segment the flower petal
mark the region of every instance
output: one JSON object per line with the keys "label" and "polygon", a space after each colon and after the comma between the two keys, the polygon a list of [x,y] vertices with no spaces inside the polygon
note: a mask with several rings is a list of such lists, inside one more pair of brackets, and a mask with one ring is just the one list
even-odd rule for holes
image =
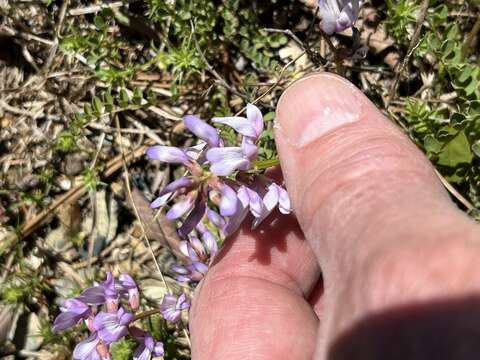
{"label": "flower petal", "polygon": [[268,211],[263,202],[259,194],[251,189],[250,188],[246,188],[247,193],[249,198],[249,204],[250,210],[253,216],[257,218],[261,217],[263,215]]}
{"label": "flower petal", "polygon": [[279,186],[278,185],[279,199],[279,211],[283,214],[289,214],[292,210],[290,199],[288,193],[283,187]]}
{"label": "flower petal", "polygon": [[202,236],[202,240],[205,248],[212,258],[215,256],[218,250],[218,245],[216,239],[213,234],[209,231],[207,230],[200,236]]}
{"label": "flower petal", "polygon": [[164,354],[164,345],[163,343],[159,341],[160,342],[156,342],[154,347],[153,352],[154,356],[159,357],[163,356]]}
{"label": "flower petal", "polygon": [[201,120],[196,116],[192,115],[186,115],[184,118],[184,123],[187,128],[194,134],[198,137],[206,142],[211,147],[215,147],[219,146],[220,137],[217,130],[213,127],[209,125],[205,122]]}
{"label": "flower petal", "polygon": [[84,360],[100,360],[100,355],[96,352],[96,347],[100,341],[96,334],[92,334],[91,336],[77,344],[74,350],[73,355],[73,359]]}
{"label": "flower petal", "polygon": [[225,225],[225,221],[223,217],[221,217],[218,213],[213,210],[209,208],[207,208],[207,216],[210,221],[216,226],[219,228],[221,228]]}
{"label": "flower petal", "polygon": [[229,186],[225,184],[222,184],[221,189],[222,194],[219,206],[221,216],[232,216],[237,210],[238,204],[238,199],[235,191]]}
{"label": "flower petal", "polygon": [[148,157],[154,160],[158,160],[162,162],[171,163],[187,163],[189,160],[188,156],[186,155],[184,151],[180,149],[175,147],[158,145],[148,148],[146,153]]}
{"label": "flower petal", "polygon": [[245,157],[252,161],[256,159],[258,155],[258,147],[253,143],[252,138],[244,137],[243,136],[241,148],[242,146],[242,151]]}
{"label": "flower petal", "polygon": [[[128,327],[124,324],[120,323],[123,322],[127,324],[133,320],[133,314],[127,313],[123,314],[121,309],[116,313],[111,313],[101,312],[97,314],[93,322],[94,327],[97,331],[98,337],[106,343],[109,344],[117,341],[128,334]],[[123,319],[119,319],[119,315]]]}
{"label": "flower petal", "polygon": [[163,206],[170,200],[171,194],[172,193],[168,193],[155,199],[149,206],[151,209],[155,209]]}
{"label": "flower petal", "polygon": [[136,349],[133,355],[133,359],[136,360],[150,360],[151,356],[151,351],[144,345],[146,344],[140,344]]}
{"label": "flower petal", "polygon": [[192,194],[190,193],[181,200],[174,204],[169,210],[166,214],[166,218],[169,220],[173,220],[177,219],[181,217],[187,213],[193,208],[194,204],[194,200],[195,200]]}
{"label": "flower petal", "polygon": [[78,298],[79,299],[84,302],[91,305],[100,305],[104,304],[106,300],[105,293],[105,289],[101,286],[96,286],[85,289],[82,293]]}
{"label": "flower petal", "polygon": [[271,211],[277,206],[279,199],[279,192],[277,187],[276,184],[273,184],[269,186],[268,190],[263,199],[264,204],[269,211]]}
{"label": "flower petal", "polygon": [[223,124],[231,127],[240,134],[246,136],[255,138],[257,137],[257,133],[255,128],[251,121],[246,118],[242,117],[218,117],[212,119],[212,122],[217,123]]}
{"label": "flower petal", "polygon": [[82,301],[78,298],[70,298],[72,299],[68,299],[63,302],[60,308],[62,312],[71,312],[77,314],[83,314],[89,311],[89,307]]}
{"label": "flower petal", "polygon": [[208,151],[206,155],[211,164],[210,170],[217,176],[228,176],[236,170],[247,170],[251,168],[251,164],[249,160],[245,158],[241,147],[225,147],[223,148],[213,148]]}
{"label": "flower petal", "polygon": [[83,317],[79,315],[72,312],[63,312],[58,315],[55,319],[52,329],[53,332],[56,333],[62,330],[68,329],[69,328],[77,324],[80,319]]}
{"label": "flower petal", "polygon": [[201,221],[205,214],[206,208],[205,200],[201,197],[202,196],[198,197],[193,209],[184,221],[182,225],[178,230],[179,235],[183,237],[187,237],[193,230],[200,221]]}
{"label": "flower petal", "polygon": [[160,191],[159,195],[161,196],[178,190],[179,189],[192,186],[195,183],[191,179],[185,176],[183,176],[176,180],[175,180],[167,185]]}
{"label": "flower petal", "polygon": [[251,104],[247,104],[247,111],[246,109],[247,119],[250,121],[254,128],[256,133],[256,139],[260,136],[263,131],[264,127],[264,123],[262,114],[258,108],[255,105]]}

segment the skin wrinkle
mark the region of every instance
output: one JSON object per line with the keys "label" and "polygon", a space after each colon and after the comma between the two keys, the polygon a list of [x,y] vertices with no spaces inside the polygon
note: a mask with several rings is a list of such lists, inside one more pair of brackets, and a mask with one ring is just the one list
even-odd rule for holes
{"label": "skin wrinkle", "polygon": [[[229,240],[236,243],[229,249],[227,256],[213,266],[207,276],[212,277],[219,273],[227,273],[231,276],[246,274],[250,274],[254,277],[260,278],[266,277],[272,281],[277,283],[286,282],[292,284],[292,288],[298,288],[300,292],[308,296],[320,275],[320,271],[315,257],[311,252],[310,246],[303,240],[287,237],[286,241],[292,242],[291,246],[298,246],[297,252],[304,252],[302,259],[293,259],[280,252],[271,254],[275,263],[274,267],[270,267],[260,264],[251,257],[252,249],[246,246],[238,246],[237,242],[244,244],[241,240],[245,237],[245,234],[240,234],[239,239]],[[239,261],[239,259],[250,259],[247,261]],[[295,242],[302,241],[299,243]]]}
{"label": "skin wrinkle", "polygon": [[[340,219],[345,217],[341,210],[347,208],[354,208],[357,210],[355,216],[362,215],[362,218],[366,216],[364,210],[373,209],[369,213],[382,202],[384,198],[392,199],[391,193],[396,194],[399,189],[405,189],[405,193],[409,193],[409,187],[428,184],[428,180],[423,180],[424,173],[408,169],[408,171],[395,166],[387,173],[378,169],[366,169],[360,174],[341,179],[333,174],[327,178],[337,180],[333,185],[331,181],[325,181],[324,174],[315,175],[308,184],[302,188],[307,189],[311,188],[314,184],[323,182],[332,184],[330,188],[322,188],[318,190],[314,197],[308,190],[303,191],[301,195],[297,197],[294,203],[302,220],[302,228],[307,235],[312,236],[314,232],[319,233],[323,233],[323,221],[321,226],[316,225],[314,220],[323,218],[317,213],[324,208],[331,212],[335,207],[341,211],[335,211],[335,218]],[[404,196],[402,193],[397,196],[400,202]],[[395,189],[391,190],[393,181],[395,184]],[[381,179],[380,183],[371,179]],[[361,195],[358,200],[354,197]],[[339,199],[334,202],[330,199]],[[432,191],[428,190],[427,194]]]}

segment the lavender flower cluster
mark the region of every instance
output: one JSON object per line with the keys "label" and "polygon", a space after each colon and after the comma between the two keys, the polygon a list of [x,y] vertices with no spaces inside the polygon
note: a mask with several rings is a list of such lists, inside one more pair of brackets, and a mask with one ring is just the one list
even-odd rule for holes
{"label": "lavender flower cluster", "polygon": [[250,212],[254,217],[253,228],[257,227],[277,206],[281,213],[287,214],[291,212],[290,200],[286,190],[260,171],[255,171],[259,151],[258,142],[264,130],[264,122],[262,114],[256,106],[249,104],[246,109],[246,117],[214,117],[211,122],[233,128],[241,145],[229,144],[220,131],[194,115],[185,115],[184,122],[185,127],[201,140],[197,145],[184,149],[168,146],[153,146],[147,150],[147,157],[166,163],[183,164],[187,170],[186,174],[163,188],[156,199],[150,204],[151,208],[159,208],[170,203],[170,207],[166,214],[167,219],[180,222],[178,233],[183,239],[180,249],[190,262],[186,265],[176,265],[171,269],[178,274],[177,279],[182,282],[189,281],[200,281],[206,273],[210,264],[218,249],[216,237],[206,228],[205,223],[210,223],[218,229],[221,236],[225,237],[235,233]]}
{"label": "lavender flower cluster", "polygon": [[[163,342],[155,341],[151,334],[133,325],[135,321],[141,318],[141,314],[136,315],[140,305],[140,295],[137,285],[131,276],[124,273],[115,279],[112,273],[108,271],[106,280],[83,291],[80,296],[68,299],[60,306],[61,313],[56,317],[52,330],[56,332],[70,328],[83,321],[90,332],[90,336],[76,345],[73,355],[73,359],[86,360],[102,360],[111,359],[110,346],[114,343],[127,336],[134,338],[138,344],[133,356],[133,360],[147,360],[154,356],[162,356],[164,352]],[[184,293],[178,297],[166,294],[159,309],[165,320],[175,323],[179,321],[182,311],[189,308],[190,304]],[[123,299],[129,306],[123,303]]]}
{"label": "lavender flower cluster", "polygon": [[[179,229],[179,234],[186,238],[197,226],[206,217],[222,231],[223,235],[227,236],[235,232],[250,212],[255,218],[254,227],[258,226],[278,205],[280,212],[287,214],[291,212],[290,201],[286,190],[264,175],[245,174],[254,169],[259,150],[256,143],[264,130],[263,116],[256,106],[248,104],[245,117],[231,117],[213,118],[212,122],[233,128],[241,137],[241,146],[227,146],[219,130],[193,115],[187,115],[184,119],[185,126],[202,141],[198,145],[184,149],[168,146],[153,146],[147,150],[148,157],[162,162],[183,164],[187,168],[188,174],[174,181],[161,190],[158,198],[151,203],[151,208],[157,208],[165,205],[173,199],[177,200],[170,208],[166,215],[169,220],[175,220],[185,217]],[[204,229],[199,230],[204,235]]]}
{"label": "lavender flower cluster", "polygon": [[321,29],[327,34],[330,35],[334,33],[341,32],[348,28],[352,27],[358,18],[363,1],[361,0],[319,0],[319,9],[322,20],[320,24]]}

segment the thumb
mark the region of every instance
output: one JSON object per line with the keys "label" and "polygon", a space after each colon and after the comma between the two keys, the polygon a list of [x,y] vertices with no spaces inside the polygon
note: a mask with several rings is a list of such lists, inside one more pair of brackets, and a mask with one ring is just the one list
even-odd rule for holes
{"label": "thumb", "polygon": [[[396,225],[395,231],[417,226],[409,219],[417,219],[431,213],[444,211],[445,207],[455,210],[428,160],[398,128],[387,120],[373,104],[355,87],[345,79],[329,73],[320,73],[299,80],[284,93],[277,107],[275,135],[285,181],[300,225],[318,258],[325,275],[329,268],[327,262],[331,261],[338,267],[339,256],[347,253],[360,254],[370,243],[388,238],[386,232]],[[350,258],[343,261],[356,261]]]}

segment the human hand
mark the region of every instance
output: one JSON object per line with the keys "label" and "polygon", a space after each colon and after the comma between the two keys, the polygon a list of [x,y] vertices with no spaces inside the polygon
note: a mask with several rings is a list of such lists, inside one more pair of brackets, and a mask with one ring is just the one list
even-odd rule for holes
{"label": "human hand", "polygon": [[480,351],[480,274],[480,230],[476,224],[455,207],[436,176],[432,166],[424,156],[397,127],[389,122],[359,90],[345,80],[330,74],[323,73],[304,78],[287,90],[279,102],[277,111],[276,140],[286,184],[298,219],[272,216],[261,228],[253,232],[245,229],[228,240],[205,279],[199,287],[190,313],[193,360],[278,359],[474,359]]}

